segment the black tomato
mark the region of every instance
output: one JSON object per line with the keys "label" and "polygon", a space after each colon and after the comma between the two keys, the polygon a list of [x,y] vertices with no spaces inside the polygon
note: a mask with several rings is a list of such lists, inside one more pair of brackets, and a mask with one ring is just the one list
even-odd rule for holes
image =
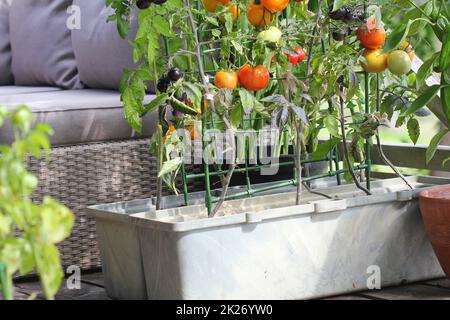
{"label": "black tomato", "polygon": [[179,79],[183,77],[183,74],[179,68],[175,67],[174,67],[170,69],[168,73],[168,79],[173,82],[178,81]]}
{"label": "black tomato", "polygon": [[151,0],[137,0],[136,3],[137,7],[142,10],[149,8],[152,2]]}
{"label": "black tomato", "polygon": [[170,84],[170,80],[166,77],[160,78],[157,84],[157,90],[162,93],[165,93],[167,90]]}
{"label": "black tomato", "polygon": [[346,7],[343,7],[329,13],[329,17],[334,20],[340,20],[344,18],[349,11],[348,10]]}

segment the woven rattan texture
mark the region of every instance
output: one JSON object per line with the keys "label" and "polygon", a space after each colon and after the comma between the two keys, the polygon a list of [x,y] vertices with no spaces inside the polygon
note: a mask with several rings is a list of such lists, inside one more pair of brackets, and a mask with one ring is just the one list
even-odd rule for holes
{"label": "woven rattan texture", "polygon": [[29,157],[28,168],[39,178],[39,186],[33,200],[40,202],[44,195],[49,195],[60,201],[73,210],[76,216],[76,221],[71,236],[59,245],[63,266],[77,265],[84,269],[99,267],[101,263],[96,238],[95,221],[86,215],[86,207],[90,205],[144,198],[155,195],[156,191],[156,161],[149,153],[148,148],[149,140],[132,140],[126,141],[88,144],[84,145],[57,147],[51,149],[51,161],[38,160]]}

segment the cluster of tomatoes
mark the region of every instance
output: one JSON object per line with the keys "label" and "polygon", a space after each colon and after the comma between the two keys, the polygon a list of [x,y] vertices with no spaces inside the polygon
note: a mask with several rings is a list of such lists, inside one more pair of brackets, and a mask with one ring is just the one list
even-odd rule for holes
{"label": "cluster of tomatoes", "polygon": [[249,64],[245,64],[237,73],[234,71],[228,71],[222,70],[216,73],[215,78],[215,85],[219,88],[234,90],[238,84],[243,87],[250,91],[258,91],[266,88],[269,83],[270,77],[269,72],[267,68],[261,65],[254,67],[250,66]]}
{"label": "cluster of tomatoes", "polygon": [[349,7],[344,6],[344,7],[338,9],[334,11],[330,11],[329,16],[331,19],[341,21],[347,23],[351,23],[360,22],[365,23],[366,21],[365,16],[363,12],[358,12],[355,10],[353,10]]}
{"label": "cluster of tomatoes", "polygon": [[[224,88],[234,90],[238,84],[250,91],[258,91],[266,88],[269,83],[270,77],[269,72],[265,66],[259,65],[254,67],[246,63],[238,72],[221,70],[215,76],[215,85],[219,88]],[[272,22],[272,14],[283,10],[289,5],[289,0],[256,0],[248,4],[247,9],[247,17],[249,22],[258,29]],[[202,0],[207,11],[215,12],[218,5],[229,6],[229,11],[235,20],[240,12],[235,3],[230,4],[230,0]],[[278,43],[282,36],[282,32],[276,26],[272,26],[258,34],[258,38],[268,43]],[[306,55],[302,47],[296,47],[293,52],[286,52],[284,53],[288,58],[291,64],[295,65],[305,59]],[[301,2],[305,0],[293,0],[297,2]]]}
{"label": "cluster of tomatoes", "polygon": [[[216,73],[214,80],[216,87],[226,89],[234,90],[239,85],[250,91],[258,91],[268,87],[270,76],[268,69],[264,66],[260,65],[253,67],[248,64],[246,64],[240,68],[238,72],[221,70]],[[294,49],[295,53],[285,53],[291,64],[295,65],[305,59],[306,55],[302,48],[298,47]]]}
{"label": "cluster of tomatoes", "polygon": [[171,83],[177,81],[183,77],[183,73],[182,72],[179,68],[175,67],[174,67],[169,70],[167,74],[162,77],[158,80],[157,87],[158,91],[162,93],[166,92]]}
{"label": "cluster of tomatoes", "polygon": [[375,18],[370,18],[365,25],[364,25],[357,30],[358,38],[365,49],[363,53],[365,60],[362,64],[363,69],[368,72],[376,73],[385,71],[387,68],[392,73],[396,75],[400,75],[408,73],[411,69],[411,64],[414,57],[414,52],[409,44],[405,41],[401,44],[399,48],[389,53],[383,53],[382,45],[384,45],[386,38],[386,33],[381,22],[378,26]]}
{"label": "cluster of tomatoes", "polygon": [[[246,14],[249,22],[255,27],[260,28],[271,23],[273,18],[272,14],[279,12],[285,9],[289,5],[289,0],[256,0],[247,4],[247,10]],[[207,11],[211,12],[215,12],[218,6],[228,7],[228,11],[235,21],[240,13],[239,6],[235,3],[230,0],[202,0],[204,6]],[[297,2],[301,2],[305,0],[293,0]],[[220,20],[224,21],[224,17],[220,17]]]}

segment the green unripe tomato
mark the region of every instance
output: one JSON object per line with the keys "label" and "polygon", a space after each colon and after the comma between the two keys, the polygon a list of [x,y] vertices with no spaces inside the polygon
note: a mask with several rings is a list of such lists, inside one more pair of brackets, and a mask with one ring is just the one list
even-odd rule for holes
{"label": "green unripe tomato", "polygon": [[408,73],[411,69],[411,60],[409,56],[405,51],[401,50],[395,50],[388,54],[387,61],[388,67],[390,71],[391,72],[396,75],[400,75]]}
{"label": "green unripe tomato", "polygon": [[277,43],[281,38],[282,34],[281,30],[275,27],[271,26],[270,28],[264,31],[262,31],[259,33],[258,38],[268,42]]}

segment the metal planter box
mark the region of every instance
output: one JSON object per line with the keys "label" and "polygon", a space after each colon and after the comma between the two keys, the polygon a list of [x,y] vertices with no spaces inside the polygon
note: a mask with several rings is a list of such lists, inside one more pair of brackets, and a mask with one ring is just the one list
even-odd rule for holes
{"label": "metal planter box", "polygon": [[[147,299],[146,281],[145,280],[139,240],[136,226],[132,223],[130,216],[139,213],[147,213],[155,211],[155,198],[148,199],[97,205],[89,207],[87,213],[95,217],[97,236],[102,263],[102,269],[105,281],[105,289],[108,296],[116,299],[137,300],[143,300]],[[163,197],[161,206],[164,208],[174,208],[183,206],[184,202],[183,196],[177,196],[173,195]],[[205,193],[203,192],[190,193],[190,205],[198,205],[204,203]],[[245,189],[241,187],[232,187],[229,192],[234,193],[241,192]],[[287,187],[276,191],[281,192],[291,191],[295,188]],[[321,181],[322,185],[329,185],[334,183],[334,179],[333,182],[325,181]],[[214,196],[220,195],[219,190],[214,190]],[[269,194],[274,192],[267,192],[264,194]]]}
{"label": "metal planter box", "polygon": [[[352,185],[346,185],[321,189],[324,194],[335,196],[335,200],[323,200],[323,197],[305,192],[303,196],[304,204],[295,206],[295,193],[290,192],[227,202],[225,209],[228,215],[215,218],[206,218],[206,212],[202,205],[156,211],[139,209],[138,202],[119,205],[128,213],[126,223],[134,235],[129,248],[139,263],[131,263],[131,270],[123,260],[114,267],[123,269],[112,274],[105,273],[107,289],[111,281],[116,285],[123,282],[119,277],[126,274],[129,281],[135,274],[134,284],[144,280],[148,299],[299,299],[314,298],[367,289],[367,281],[375,267],[380,273],[381,286],[392,285],[442,276],[443,272],[427,239],[418,207],[417,195],[421,190],[432,185],[450,183],[445,179],[409,177],[418,189],[409,191],[400,179],[379,180],[373,183],[373,196],[365,196]],[[104,218],[115,209],[105,206],[90,209],[97,215],[102,214]],[[100,250],[114,251],[117,239],[110,243],[103,243]],[[104,263],[105,270],[113,270],[106,265],[112,261],[108,258]],[[144,269],[139,273],[135,272],[140,262]],[[111,240],[99,235],[99,242]],[[134,250],[140,246],[142,257]]]}

